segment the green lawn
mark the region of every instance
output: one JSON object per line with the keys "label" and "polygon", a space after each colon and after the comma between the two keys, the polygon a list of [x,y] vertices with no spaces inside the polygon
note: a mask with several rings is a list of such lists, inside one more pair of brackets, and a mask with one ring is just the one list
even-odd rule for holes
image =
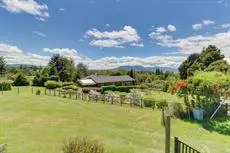
{"label": "green lawn", "polygon": [[159,91],[148,91],[150,92],[146,92],[145,95],[146,93],[145,98],[155,99],[154,100],[159,102],[160,101],[165,101],[169,103],[183,103],[183,98],[180,98],[176,95],[172,95],[171,93]]}
{"label": "green lawn", "polygon": [[[37,96],[31,94],[31,88],[20,88],[20,94],[18,95],[16,90],[4,93],[4,95],[0,95],[0,143],[7,143],[8,153],[61,153],[61,145],[64,140],[72,136],[85,136],[98,139],[105,144],[107,152],[118,153],[164,153],[164,130],[160,123],[161,119],[161,113],[157,110],[151,110],[135,108],[123,107],[116,105],[87,102],[65,99],[57,97],[41,95]],[[179,136],[180,138],[204,153],[230,153],[230,136],[221,135],[215,132],[210,133],[199,125],[174,119],[172,121],[172,141],[174,136]]]}

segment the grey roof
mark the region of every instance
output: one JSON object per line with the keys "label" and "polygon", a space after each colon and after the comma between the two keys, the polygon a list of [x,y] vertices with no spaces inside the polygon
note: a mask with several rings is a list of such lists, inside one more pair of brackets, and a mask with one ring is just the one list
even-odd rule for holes
{"label": "grey roof", "polygon": [[98,75],[100,76],[92,75],[90,76],[88,76],[87,79],[92,79],[95,83],[99,84],[104,83],[109,83],[124,82],[129,82],[134,81],[136,80],[127,75],[119,76],[106,76]]}

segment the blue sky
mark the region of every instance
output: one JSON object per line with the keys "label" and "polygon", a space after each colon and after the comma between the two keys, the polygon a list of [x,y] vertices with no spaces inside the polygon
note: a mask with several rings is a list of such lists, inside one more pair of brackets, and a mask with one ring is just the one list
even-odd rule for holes
{"label": "blue sky", "polygon": [[4,56],[9,63],[16,64],[26,64],[45,65],[52,54],[58,53],[62,55],[73,59],[76,63],[83,62],[93,69],[97,68],[102,69],[112,68],[125,65],[159,66],[172,67],[176,68],[188,55],[194,52],[200,52],[202,48],[210,44],[214,44],[218,46],[226,56],[226,61],[230,59],[229,48],[230,50],[230,8],[228,0],[128,0],[70,0],[66,1],[60,0],[51,1],[45,0],[0,0],[0,56]]}

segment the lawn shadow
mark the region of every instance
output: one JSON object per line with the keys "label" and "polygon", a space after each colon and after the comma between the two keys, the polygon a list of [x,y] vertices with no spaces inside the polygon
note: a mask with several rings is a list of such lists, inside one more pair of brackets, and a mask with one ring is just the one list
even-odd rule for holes
{"label": "lawn shadow", "polygon": [[205,129],[211,132],[217,132],[217,133],[230,136],[230,117],[220,117],[222,118],[217,118],[210,120],[210,119],[202,121],[188,120],[184,120],[185,122],[189,122],[193,124],[197,124],[204,128]]}

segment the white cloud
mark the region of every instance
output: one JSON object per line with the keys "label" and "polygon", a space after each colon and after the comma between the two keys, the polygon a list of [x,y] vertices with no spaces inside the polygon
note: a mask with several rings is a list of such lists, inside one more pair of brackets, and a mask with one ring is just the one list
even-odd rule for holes
{"label": "white cloud", "polygon": [[109,27],[110,27],[110,24],[107,24],[104,26]]}
{"label": "white cloud", "polygon": [[225,29],[226,28],[230,28],[230,23],[226,23],[228,24],[223,24],[222,23],[221,28]]}
{"label": "white cloud", "polygon": [[211,20],[203,20],[202,24],[203,23],[205,25],[211,25],[215,24],[215,22]]}
{"label": "white cloud", "polygon": [[202,28],[202,24],[193,24],[192,27],[193,30],[200,30]]}
{"label": "white cloud", "polygon": [[179,49],[180,52],[185,55],[188,55],[195,52],[201,52],[201,50],[209,45],[216,45],[217,47],[221,49],[221,50],[225,55],[227,60],[230,61],[230,51],[229,53],[230,47],[230,31],[227,32],[219,33],[211,35],[206,36],[204,35],[199,35],[191,36],[184,38],[180,38],[176,39],[171,36],[167,35],[159,34],[154,33],[154,32],[149,34],[150,38],[158,45],[170,48],[175,48]]}
{"label": "white cloud", "polygon": [[202,29],[203,26],[206,26],[215,24],[215,21],[209,20],[203,20],[201,23],[193,24],[192,27],[193,30],[198,30]]}
{"label": "white cloud", "polygon": [[46,34],[43,33],[38,31],[33,31],[33,33],[37,35],[42,37],[46,37]]}
{"label": "white cloud", "polygon": [[41,21],[45,21],[45,18],[41,17],[35,17],[36,20]]}
{"label": "white cloud", "polygon": [[116,68],[120,66],[126,66],[128,65],[133,66],[140,65],[146,67],[156,67],[154,66],[163,67],[168,67],[177,68],[177,66],[187,57],[183,56],[178,56],[164,55],[160,56],[140,57],[132,57],[128,56],[120,57],[105,57],[95,60],[92,59],[88,57],[80,55],[78,53],[75,49],[67,48],[54,48],[52,49],[48,48],[44,48],[43,51],[44,53],[48,54],[48,56],[44,56],[31,53],[26,53],[20,49],[18,47],[6,44],[0,44],[0,56],[3,56],[9,64],[27,64],[40,65],[44,66],[45,65],[49,62],[50,58],[53,54],[59,54],[66,57],[73,59],[74,63],[77,64],[81,62],[88,65],[90,69],[109,69]]}
{"label": "white cloud", "polygon": [[65,11],[65,8],[59,8],[59,11]]}
{"label": "white cloud", "polygon": [[167,26],[167,29],[171,32],[172,32],[176,31],[176,27],[174,25],[170,24]]}
{"label": "white cloud", "polygon": [[0,43],[0,56],[3,56],[6,60],[8,64],[24,64],[41,65],[45,65],[47,64],[50,57],[46,56],[41,56],[36,54],[30,53],[26,53],[24,52],[16,46],[11,45],[2,43]]}
{"label": "white cloud", "polygon": [[5,8],[8,11],[12,13],[19,13],[24,12],[32,15],[37,16],[44,18],[48,18],[49,16],[48,10],[48,6],[45,4],[39,4],[34,0],[1,0],[2,2],[1,7]]}
{"label": "white cloud", "polygon": [[156,32],[161,33],[167,32],[167,29],[165,27],[161,26],[156,28]]}
{"label": "white cloud", "polygon": [[89,44],[93,46],[102,47],[124,47],[129,46],[133,43],[140,44],[142,43],[142,40],[135,29],[133,27],[129,26],[124,26],[124,27],[122,30],[118,31],[114,31],[110,32],[106,31],[105,32],[101,32],[94,28],[86,32],[86,33],[85,37],[94,38]]}

